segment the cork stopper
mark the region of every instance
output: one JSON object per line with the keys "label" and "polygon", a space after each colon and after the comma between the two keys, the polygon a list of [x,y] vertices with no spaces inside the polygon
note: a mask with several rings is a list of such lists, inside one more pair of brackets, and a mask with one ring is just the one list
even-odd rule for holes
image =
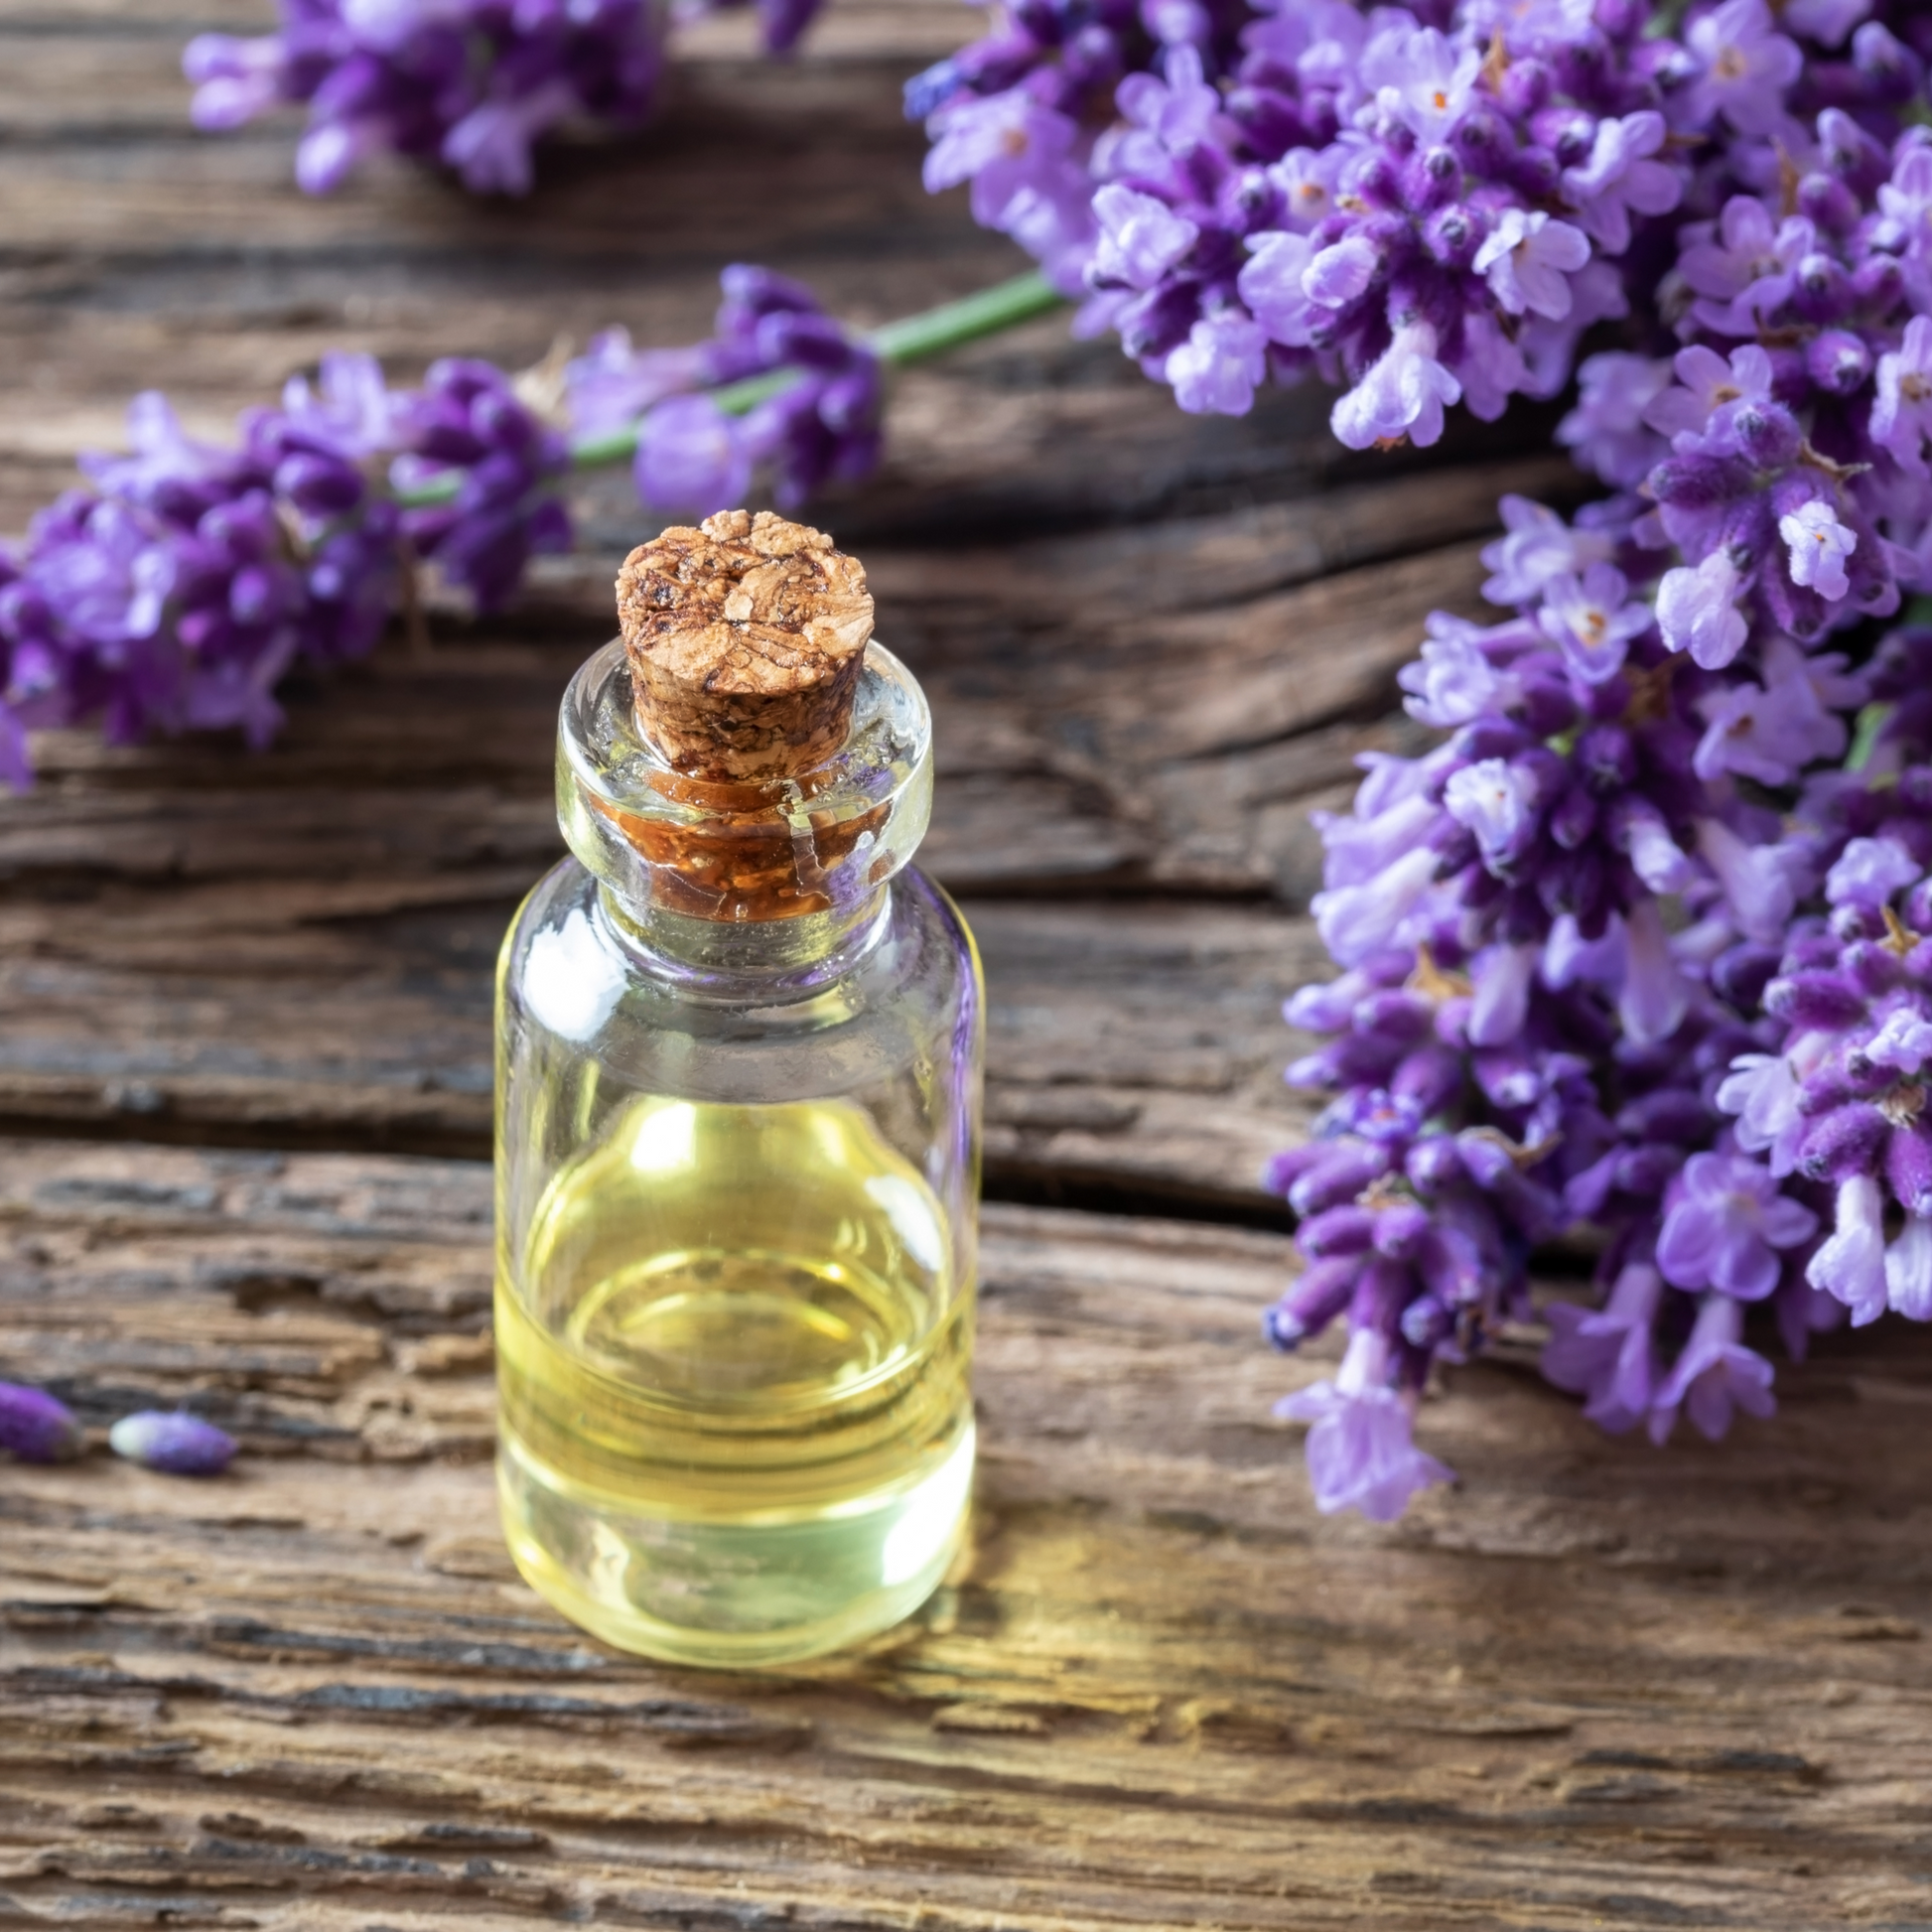
{"label": "cork stopper", "polygon": [[713,514],[697,528],[673,527],[629,553],[617,580],[618,605],[638,729],[674,769],[696,778],[738,781],[799,776],[825,764],[846,742],[874,612],[861,564],[837,550],[828,535],[772,514],[740,509]]}

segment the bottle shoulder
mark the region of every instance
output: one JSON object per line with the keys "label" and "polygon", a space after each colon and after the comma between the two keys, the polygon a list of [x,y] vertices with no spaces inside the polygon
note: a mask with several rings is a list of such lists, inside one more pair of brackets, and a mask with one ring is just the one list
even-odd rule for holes
{"label": "bottle shoulder", "polygon": [[932,882],[910,867],[884,887],[876,928],[849,967],[813,984],[774,986],[768,976],[689,975],[631,942],[600,894],[598,883],[576,860],[565,860],[533,888],[506,935],[498,976],[498,1028],[523,1035],[534,1034],[634,1074],[691,1054],[753,1063],[761,1053],[828,1054],[874,1063],[924,1054],[944,1035],[977,1039],[983,1006],[977,956],[969,930],[951,899]]}

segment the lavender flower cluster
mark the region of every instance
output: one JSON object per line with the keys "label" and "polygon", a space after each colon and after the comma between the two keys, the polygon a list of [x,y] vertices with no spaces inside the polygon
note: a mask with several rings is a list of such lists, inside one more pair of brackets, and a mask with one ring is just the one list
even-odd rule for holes
{"label": "lavender flower cluster", "polygon": [[[281,0],[281,31],[269,36],[201,35],[186,50],[183,72],[195,85],[193,121],[207,131],[231,131],[281,103],[307,103],[310,123],[297,152],[297,183],[310,194],[332,193],[370,154],[384,149],[449,167],[472,192],[522,194],[532,185],[532,147],[550,128],[575,119],[621,131],[640,126],[650,113],[665,63],[668,16],[662,0]],[[773,54],[789,52],[809,24],[820,0],[756,0],[765,45]],[[677,12],[687,19],[747,0],[695,0]]]}
{"label": "lavender flower cluster", "polygon": [[[99,718],[110,743],[191,727],[240,726],[253,744],[267,741],[281,720],[273,688],[295,662],[332,663],[362,655],[382,632],[414,560],[429,559],[486,609],[508,594],[533,553],[569,547],[570,522],[554,489],[569,461],[565,441],[517,398],[507,377],[487,363],[454,359],[433,364],[420,390],[391,391],[371,357],[339,353],[324,358],[318,382],[292,378],[278,408],[245,412],[234,445],[220,448],[191,438],[160,394],[141,395],[129,410],[130,455],[82,457],[87,483],[35,517],[24,546],[0,553],[0,775],[17,786],[30,782],[25,731]],[[439,500],[409,504],[397,494],[410,488]]]}
{"label": "lavender flower cluster", "polygon": [[[1765,0],[1693,4],[1674,34],[1643,0],[1427,0],[1366,10],[1327,0],[1021,0],[993,34],[914,79],[906,103],[932,134],[925,179],[933,191],[970,181],[975,217],[1019,240],[1069,295],[1085,294],[1084,327],[1117,330],[1126,349],[1190,412],[1245,413],[1262,381],[1293,382],[1311,369],[1341,389],[1331,424],[1347,446],[1437,441],[1449,403],[1494,420],[1513,394],[1552,397],[1565,388],[1585,330],[1644,308],[1671,261],[1672,214],[1714,199],[1726,179],[1773,197],[1790,158],[1813,151],[1810,117],[1831,106],[1847,127],[1890,126],[1923,83],[1923,59],[1862,0],[1793,0],[1775,20]],[[1721,301],[1752,300],[1755,233],[1725,227]],[[1802,214],[1838,236],[1846,213],[1836,197]],[[1834,284],[1829,301],[1857,311],[1884,291]],[[1898,32],[1927,37],[1932,20],[1901,4]],[[1793,265],[1808,252],[1795,231],[1785,241]]]}
{"label": "lavender flower cluster", "polygon": [[29,784],[28,731],[99,719],[110,743],[189,728],[240,727],[254,745],[271,738],[282,719],[274,688],[295,664],[335,664],[366,653],[408,596],[414,567],[428,563],[483,611],[497,608],[519,585],[533,556],[569,550],[574,532],[561,490],[573,464],[635,445],[636,488],[652,512],[702,515],[743,501],[759,479],[788,507],[829,482],[866,475],[879,458],[881,359],[864,339],[827,318],[809,289],[765,269],[729,267],[713,337],[682,348],[635,349],[621,330],[607,332],[564,370],[561,408],[576,441],[519,395],[516,381],[488,362],[459,358],[435,362],[418,389],[392,389],[367,355],[329,354],[315,379],[292,378],[278,407],[245,412],[230,447],[194,440],[160,394],[141,395],[129,411],[130,454],[81,458],[86,483],[38,515],[19,549],[0,548],[0,780]]}
{"label": "lavender flower cluster", "polygon": [[[880,357],[865,340],[828,317],[810,289],[759,266],[733,265],[722,274],[723,299],[709,341],[679,348],[636,348],[622,329],[604,332],[565,370],[565,396],[572,429],[583,446],[635,430],[634,480],[640,500],[650,510],[704,515],[745,502],[756,477],[767,477],[778,504],[792,509],[829,483],[859,480],[872,471],[880,457],[883,384]],[[734,411],[725,405],[735,390],[745,405]]]}
{"label": "lavender flower cluster", "polygon": [[[1403,682],[1412,714],[1445,736],[1425,758],[1373,758],[1351,814],[1325,820],[1326,877],[1313,913],[1341,976],[1291,1001],[1290,1022],[1323,1037],[1289,1077],[1330,1095],[1312,1142],[1280,1158],[1269,1178],[1297,1211],[1304,1268],[1266,1324],[1283,1349],[1342,1320],[1349,1335],[1338,1372],[1281,1405],[1304,1422],[1317,1505],[1388,1519],[1449,1472],[1412,1440],[1428,1377],[1533,1313],[1529,1257],[1558,1234],[1587,1230],[1599,1252],[1593,1301],[1551,1308],[1544,1369],[1608,1430],[1725,1432],[1734,1412],[1770,1413],[1773,1372],[1744,1316],[1765,1304],[1792,1357],[1835,1320],[1932,1314],[1932,632],[1873,633],[1932,574],[1932,190],[1931,16],[1857,0],[1702,0],[1668,11],[1631,0],[1433,0],[1361,11],[1341,0],[1029,0],[996,32],[914,82],[907,104],[930,123],[929,187],[970,180],[977,218],[1016,237],[1188,411],[1246,412],[1260,384],[1315,372],[1342,389],[1330,422],[1348,447],[1435,442],[1456,401],[1484,420],[1581,379],[1559,439],[1616,493],[1571,519],[1507,498],[1485,595],[1512,615],[1490,625],[1440,615]],[[1587,333],[1623,340],[1574,366]]]}

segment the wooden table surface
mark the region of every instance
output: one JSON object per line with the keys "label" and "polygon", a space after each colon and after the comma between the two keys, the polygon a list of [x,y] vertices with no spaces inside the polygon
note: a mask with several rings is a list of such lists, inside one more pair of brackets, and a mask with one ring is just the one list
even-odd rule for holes
{"label": "wooden table surface", "polygon": [[[1350,458],[1327,439],[1320,394],[1272,396],[1245,421],[1184,419],[1117,354],[1047,320],[900,381],[884,474],[820,514],[869,563],[886,636],[933,694],[942,775],[929,864],[963,897],[989,959],[992,1030],[980,1484],[972,1554],[922,1615],[857,1656],[744,1678],[655,1669],[581,1637],[516,1582],[495,1535],[488,1468],[488,978],[495,941],[518,896],[559,851],[549,791],[553,709],[567,673],[611,628],[611,571],[642,526],[619,480],[584,491],[585,554],[549,565],[513,615],[483,626],[438,611],[427,654],[394,641],[353,672],[293,690],[286,736],[262,757],[210,738],[111,752],[79,733],[45,743],[41,788],[0,806],[0,1372],[51,1384],[91,1422],[190,1397],[245,1445],[226,1480],[175,1482],[108,1459],[0,1472],[0,1925],[523,1928],[546,1921],[734,1932],[788,1928],[1932,1926],[1932,1646],[1919,1642],[1932,1564],[1932,1345],[1890,1325],[1829,1342],[1770,1423],[1660,1452],[1596,1434],[1516,1356],[1459,1372],[1425,1408],[1422,1439],[1462,1473],[1392,1529],[1317,1517],[1273,1399],[1333,1359],[1281,1360],[1256,1335],[1290,1258],[1258,1162],[1298,1130],[1278,1002],[1320,958],[1302,912],[1317,868],[1308,809],[1344,797],[1356,752],[1413,743],[1392,692],[1430,607],[1471,608],[1497,491],[1575,492],[1542,419],[1456,429],[1428,458]],[[727,259],[803,272],[849,318],[880,321],[1014,272],[1012,250],[921,189],[897,84],[975,24],[953,0],[848,0],[789,70],[751,62],[740,25],[705,29],[645,139],[552,154],[528,203],[484,206],[398,167],[317,203],[292,190],[286,121],[215,143],[189,135],[175,62],[191,31],[264,22],[266,0],[0,0],[0,528],[18,529],[150,384],[211,432],[332,345],[372,348],[400,375],[454,350],[522,363],[612,321],[655,342],[702,335]]]}

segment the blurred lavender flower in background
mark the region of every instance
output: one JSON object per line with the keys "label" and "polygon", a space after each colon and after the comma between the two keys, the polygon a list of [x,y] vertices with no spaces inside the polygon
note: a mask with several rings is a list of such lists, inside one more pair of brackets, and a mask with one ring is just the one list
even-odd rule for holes
{"label": "blurred lavender flower in background", "polygon": [[[385,149],[452,168],[472,192],[522,194],[532,185],[532,147],[554,126],[575,120],[623,131],[642,125],[653,105],[666,58],[667,13],[662,0],[281,0],[281,31],[263,38],[204,33],[185,50],[183,72],[195,85],[195,125],[212,132],[231,131],[281,103],[307,103],[310,119],[295,160],[297,181],[310,194],[332,193],[368,155]],[[817,10],[818,0],[757,0],[766,49],[779,54],[793,47]],[[700,0],[678,11],[685,19],[744,0]]]}
{"label": "blurred lavender flower in background", "polygon": [[[710,340],[681,349],[634,349],[621,331],[600,336],[566,370],[566,399],[573,429],[581,442],[635,424],[634,478],[641,502],[654,511],[701,516],[743,502],[755,475],[768,473],[776,502],[793,509],[828,483],[860,479],[875,467],[880,452],[883,390],[880,356],[869,344],[826,316],[815,295],[802,284],[762,268],[734,264],[721,277],[723,299]],[[727,409],[733,388],[742,407]],[[714,401],[708,389],[729,391]]]}
{"label": "blurred lavender flower in background", "polygon": [[[11,783],[29,782],[24,731],[98,717],[110,742],[129,742],[151,731],[239,726],[254,745],[266,743],[282,721],[273,689],[297,661],[323,664],[356,658],[372,647],[399,602],[403,575],[417,557],[430,558],[483,610],[513,590],[531,553],[570,546],[570,524],[555,485],[569,462],[565,442],[516,398],[506,377],[485,363],[439,362],[419,392],[390,391],[372,357],[327,355],[315,383],[294,378],[279,408],[244,412],[233,447],[205,444],[188,435],[164,397],[145,393],[129,409],[129,455],[82,457],[87,483],[36,517],[19,552],[0,552],[0,762]],[[406,507],[390,486],[440,488],[447,500]]]}

